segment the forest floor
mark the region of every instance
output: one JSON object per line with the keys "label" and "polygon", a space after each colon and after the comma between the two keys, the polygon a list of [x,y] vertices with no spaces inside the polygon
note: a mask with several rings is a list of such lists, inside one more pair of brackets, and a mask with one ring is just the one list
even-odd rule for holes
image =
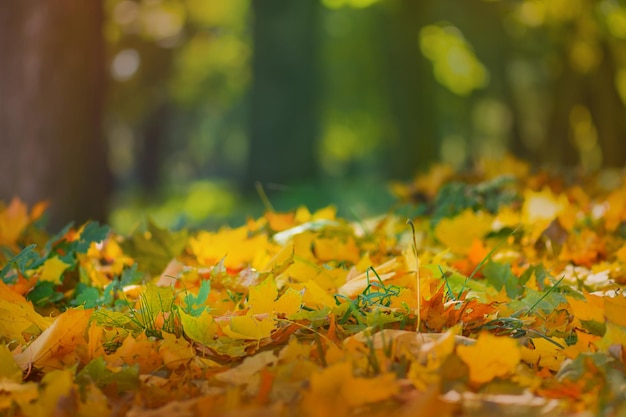
{"label": "forest floor", "polygon": [[508,158],[498,164],[485,164],[469,176],[440,165],[411,182],[390,184],[396,200],[382,216],[347,220],[333,207],[276,211],[272,208],[236,227],[167,230],[147,220],[133,232],[123,234],[94,222],[68,227],[50,236],[41,225],[45,203],[29,208],[17,199],[0,207],[0,410],[2,416],[277,416],[550,415],[624,415],[626,411],[626,301],[622,289],[626,282],[626,178],[623,173],[606,172],[592,176],[556,176],[543,171],[532,172],[525,163]]}

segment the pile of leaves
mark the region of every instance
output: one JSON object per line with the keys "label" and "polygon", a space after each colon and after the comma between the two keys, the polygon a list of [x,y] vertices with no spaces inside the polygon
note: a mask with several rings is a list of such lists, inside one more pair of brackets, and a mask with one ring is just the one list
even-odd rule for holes
{"label": "pile of leaves", "polygon": [[401,202],[385,216],[353,223],[337,217],[332,206],[313,213],[302,207],[287,213],[271,212],[240,227],[209,231],[168,231],[148,221],[129,236],[121,236],[96,222],[67,227],[51,237],[41,227],[44,203],[29,209],[17,198],[0,209],[0,414],[10,416],[282,416],[493,415],[504,412],[520,415],[626,414],[626,299],[620,289],[626,282],[626,182],[622,176],[588,178],[571,184],[543,173],[530,174],[525,164],[510,160],[496,168],[486,165],[472,177],[460,177],[440,165],[411,183],[392,185]]}

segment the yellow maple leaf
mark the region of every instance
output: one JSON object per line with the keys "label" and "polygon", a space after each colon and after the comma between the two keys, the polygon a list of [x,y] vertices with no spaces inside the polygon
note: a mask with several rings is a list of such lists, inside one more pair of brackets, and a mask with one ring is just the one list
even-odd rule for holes
{"label": "yellow maple leaf", "polygon": [[[521,347],[521,359],[532,365],[536,364],[554,371],[558,371],[566,357],[562,349],[545,339],[541,338],[533,338],[534,349],[526,347]],[[566,344],[563,339],[553,338],[552,340],[565,346]]]}
{"label": "yellow maple leaf", "polygon": [[180,316],[182,326],[185,333],[190,339],[204,345],[208,345],[213,339],[218,327],[213,318],[206,310],[202,312],[199,317],[195,317],[186,313],[182,309],[178,309],[178,313]]}
{"label": "yellow maple leaf", "polygon": [[39,392],[37,383],[30,382],[24,383],[21,382],[21,375],[20,380],[16,381],[8,378],[0,378],[0,399],[0,412],[5,413],[2,415],[11,415],[7,412],[12,406],[26,404],[30,404],[39,397]]}
{"label": "yellow maple leaf", "polygon": [[163,360],[156,349],[156,345],[147,337],[145,333],[141,333],[135,339],[132,335],[128,335],[123,341],[121,346],[113,353],[106,356],[106,362],[111,367],[126,365],[137,365],[139,368],[139,372],[143,374],[152,372],[163,365]]}
{"label": "yellow maple leaf", "polygon": [[480,212],[475,212],[471,209],[467,209],[458,215],[452,218],[445,218],[440,221],[435,228],[434,232],[437,239],[454,253],[464,255],[468,253],[475,239],[480,239],[491,230],[491,225],[493,221],[493,217],[487,214]]}
{"label": "yellow maple leaf", "polygon": [[563,352],[568,358],[573,359],[582,353],[589,353],[597,351],[596,344],[601,340],[600,336],[593,335],[583,332],[579,330],[575,330],[576,336],[576,344],[571,346],[566,347]]}
{"label": "yellow maple leaf", "polygon": [[278,290],[274,278],[270,277],[260,283],[249,288],[248,304],[249,308],[248,314],[253,315],[265,313],[272,313],[274,308],[274,303],[278,294]]}
{"label": "yellow maple leaf", "polygon": [[299,311],[302,303],[302,296],[301,292],[297,291],[290,287],[280,298],[276,299],[278,291],[275,281],[271,276],[255,286],[250,287],[248,301],[249,309],[247,315],[254,316],[260,314],[281,314],[288,315]]}
{"label": "yellow maple leaf", "polygon": [[285,230],[291,227],[295,226],[295,213],[293,212],[284,213],[270,212],[266,212],[264,217],[267,219],[269,226],[273,231],[278,232]]}
{"label": "yellow maple leaf", "polygon": [[48,281],[57,284],[61,284],[61,278],[63,273],[70,265],[60,260],[58,257],[54,256],[46,260],[44,264],[41,267],[39,281]]}
{"label": "yellow maple leaf", "polygon": [[626,184],[621,187],[611,192],[606,199],[607,207],[604,217],[606,229],[611,232],[615,231],[626,217]]}
{"label": "yellow maple leaf", "polygon": [[32,343],[22,352],[18,353],[14,356],[16,363],[23,369],[28,368],[31,364],[40,368],[57,369],[61,367],[65,363],[70,363],[75,361],[76,349],[77,346],[86,344],[85,333],[91,315],[93,310],[75,309],[69,309],[57,317],[51,325]]}
{"label": "yellow maple leaf", "polygon": [[222,329],[226,335],[234,339],[255,340],[260,340],[270,336],[272,331],[275,329],[275,322],[273,317],[267,317],[260,319],[247,315],[245,316],[240,316],[232,317],[229,323],[225,325]]}
{"label": "yellow maple leaf", "polygon": [[311,261],[300,258],[294,258],[293,263],[285,270],[284,275],[290,278],[300,282],[305,282],[314,279],[318,275],[320,271],[320,267],[315,264]]}
{"label": "yellow maple leaf", "polygon": [[280,314],[287,316],[294,314],[300,310],[302,303],[303,296],[301,292],[296,290],[292,288],[288,288],[286,292],[280,297],[274,303],[273,309],[275,313]]}
{"label": "yellow maple leaf", "polygon": [[279,358],[282,362],[287,363],[302,359],[309,359],[313,347],[309,344],[299,342],[295,337],[289,340],[288,344],[281,349],[279,356]]}
{"label": "yellow maple leaf", "polygon": [[30,417],[50,417],[58,415],[58,411],[62,399],[67,402],[71,402],[73,385],[73,371],[70,369],[65,369],[61,370],[53,370],[44,376],[42,382],[42,389],[36,401],[29,403],[20,404],[22,410],[25,416]]}
{"label": "yellow maple leaf", "polygon": [[554,220],[568,207],[569,203],[566,195],[562,194],[556,195],[546,186],[542,191],[538,192],[530,190],[526,190],[524,194],[524,202],[522,208],[521,218],[523,225],[528,226],[530,242],[535,242],[544,231],[550,224]]}
{"label": "yellow maple leaf", "polygon": [[303,300],[304,304],[311,308],[315,308],[320,309],[326,306],[333,308],[336,304],[334,298],[330,295],[314,281],[312,280],[302,284],[305,290],[303,296]]}
{"label": "yellow maple leaf", "polygon": [[18,382],[22,382],[22,370],[16,363],[11,353],[8,348],[4,344],[0,344],[0,380],[8,380]]}
{"label": "yellow maple leaf", "polygon": [[604,302],[605,312],[605,316],[607,321],[618,325],[626,328],[626,297],[619,295],[614,297],[605,297]]}
{"label": "yellow maple leaf", "polygon": [[360,252],[353,237],[351,236],[343,237],[335,236],[328,238],[319,238],[314,241],[314,251],[317,257],[320,261],[325,262],[334,260],[339,261],[347,261],[357,265],[360,259]]}
{"label": "yellow maple leaf", "polygon": [[78,405],[78,416],[101,417],[107,417],[111,415],[111,410],[108,403],[108,399],[104,394],[93,382],[83,387],[84,397],[84,401],[81,401]]}
{"label": "yellow maple leaf", "polygon": [[575,317],[583,321],[595,321],[600,323],[604,322],[604,306],[605,302],[604,298],[596,295],[590,294],[586,291],[583,290],[584,300],[577,299],[570,296],[565,296],[570,306]]}
{"label": "yellow maple leaf", "polygon": [[606,321],[606,330],[603,336],[600,340],[596,341],[595,344],[599,349],[605,351],[609,349],[612,345],[622,345],[626,346],[626,328],[620,325],[614,323],[610,321]]}
{"label": "yellow maple leaf", "polygon": [[279,360],[272,351],[264,351],[245,358],[241,364],[218,374],[215,377],[218,381],[227,382],[234,385],[238,385],[249,384],[256,379],[256,385],[258,385],[259,373],[263,370],[275,364]]}
{"label": "yellow maple leaf", "polygon": [[490,381],[497,377],[503,377],[513,373],[521,358],[520,348],[517,342],[513,339],[506,337],[499,337],[483,331],[479,336],[475,344],[468,346],[458,346],[457,353],[461,360],[468,365],[470,374],[470,382],[477,384],[482,384]]}
{"label": "yellow maple leaf", "polygon": [[348,415],[350,408],[377,402],[387,399],[399,392],[399,386],[396,381],[395,375],[390,373],[382,374],[373,378],[362,378],[353,376],[351,364],[346,362],[338,362],[319,372],[312,374],[310,382],[310,389],[304,395],[302,405],[307,414],[314,417],[323,417],[331,415]]}
{"label": "yellow maple leaf", "polygon": [[189,245],[193,254],[197,257],[200,263],[207,266],[212,266],[218,263],[222,259],[224,259],[224,266],[229,269],[237,270],[249,265],[256,269],[260,269],[268,263],[271,258],[269,255],[273,251],[266,235],[262,234],[250,237],[248,235],[248,231],[246,227],[241,227],[234,229],[224,229],[216,233],[202,231],[196,236],[189,239]]}
{"label": "yellow maple leaf", "polygon": [[35,311],[31,303],[22,296],[14,292],[5,284],[0,279],[0,317],[3,317],[0,321],[0,338],[25,342],[24,333],[37,334],[46,329],[52,323],[52,319],[43,317]]}
{"label": "yellow maple leaf", "polygon": [[29,219],[27,207],[19,198],[13,198],[9,206],[4,208],[0,207],[0,245],[14,245],[17,240],[30,221]]}
{"label": "yellow maple leaf", "polygon": [[164,365],[171,369],[176,369],[189,363],[195,356],[195,351],[188,341],[183,338],[178,338],[174,335],[166,332],[162,332],[163,339],[159,345],[158,352],[162,358]]}
{"label": "yellow maple leaf", "polygon": [[[412,362],[407,377],[417,389],[424,391],[440,382],[441,376],[440,368],[443,363],[450,355],[454,350],[457,329],[452,328],[438,338],[433,342],[422,334],[415,335],[417,342],[422,342],[417,353],[424,358]],[[407,353],[411,352],[408,348]],[[424,338],[423,342],[420,338]],[[428,343],[427,348],[424,347]]]}
{"label": "yellow maple leaf", "polygon": [[323,208],[322,208],[313,213],[311,217],[312,220],[335,220],[337,211],[337,208],[333,206],[328,206]]}

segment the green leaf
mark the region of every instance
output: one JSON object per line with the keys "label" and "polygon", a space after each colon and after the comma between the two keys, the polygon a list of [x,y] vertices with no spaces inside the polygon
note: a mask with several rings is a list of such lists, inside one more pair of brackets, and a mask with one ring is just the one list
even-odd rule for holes
{"label": "green leaf", "polygon": [[170,261],[181,253],[187,244],[188,234],[186,230],[182,230],[178,232],[174,232],[159,228],[152,221],[148,220],[146,231],[137,230],[131,237],[122,243],[123,250],[137,262],[139,271],[146,272],[155,275],[161,273]]}
{"label": "green leaf", "polygon": [[501,207],[509,205],[515,202],[519,197],[512,186],[515,181],[514,177],[504,175],[491,180],[476,184],[470,184],[463,182],[449,182],[441,187],[435,199],[431,221],[434,226],[444,217],[453,217],[469,208],[475,211],[480,210],[485,210],[491,213],[496,213]]}
{"label": "green leaf", "polygon": [[139,369],[138,365],[122,367],[120,371],[114,372],[108,369],[104,358],[100,356],[94,359],[85,366],[76,376],[76,382],[83,386],[89,382],[93,382],[100,388],[105,388],[113,384],[119,394],[120,393],[135,390],[139,385]]}
{"label": "green leaf", "polygon": [[56,291],[56,286],[53,282],[45,281],[38,281],[32,290],[27,294],[26,298],[30,301],[36,306],[44,306],[50,303],[55,303],[62,300],[64,297],[64,293]]}
{"label": "green leaf", "polygon": [[144,292],[141,297],[141,301],[142,309],[146,308],[146,312],[156,315],[160,312],[168,312],[172,311],[175,297],[174,290],[170,287],[159,287],[152,283],[148,283]]}
{"label": "green leaf", "polygon": [[97,222],[91,222],[86,225],[81,234],[75,249],[77,253],[86,253],[90,246],[94,242],[100,242],[104,240],[109,232],[110,228],[106,225],[101,225]]}
{"label": "green leaf", "polygon": [[178,311],[180,316],[181,322],[185,335],[194,341],[206,346],[213,342],[214,337],[217,327],[212,316],[205,311],[198,316],[193,316],[180,309]]}
{"label": "green leaf", "polygon": [[83,283],[77,283],[75,293],[77,294],[71,304],[74,305],[82,305],[86,308],[92,308],[102,304],[102,300],[100,295],[100,291],[96,287],[89,286]]}
{"label": "green leaf", "polygon": [[[105,309],[98,309],[93,313],[92,318],[96,323],[102,326],[107,326],[123,328],[127,328],[129,324],[133,323],[132,318],[127,315],[123,313],[109,310]],[[136,329],[140,329],[137,326]]]}
{"label": "green leaf", "polygon": [[386,313],[377,308],[372,311],[366,313],[366,322],[367,326],[373,326],[377,327],[382,328],[387,324],[398,322],[402,319],[400,315],[396,315],[392,313]]}
{"label": "green leaf", "polygon": [[496,290],[500,291],[504,287],[508,296],[513,300],[522,294],[524,290],[519,281],[512,271],[510,265],[490,261],[483,267],[483,273],[488,283],[493,286]]}
{"label": "green leaf", "polygon": [[101,225],[97,222],[90,222],[85,225],[78,240],[61,244],[58,248],[62,250],[65,254],[58,257],[66,263],[71,264],[75,263],[75,254],[77,253],[81,254],[87,252],[91,244],[95,242],[100,242],[105,239],[109,231],[109,227],[105,225]]}
{"label": "green leaf", "polygon": [[561,303],[565,303],[568,301],[559,292],[553,292],[547,293],[548,290],[542,291],[537,291],[527,288],[523,299],[509,303],[510,308],[516,311],[521,310],[525,310],[529,313],[537,309],[541,310],[548,313],[554,311]]}
{"label": "green leaf", "polygon": [[134,264],[130,267],[124,269],[120,277],[120,284],[122,287],[130,285],[140,284],[143,280],[144,274],[137,270],[137,264]]}
{"label": "green leaf", "polygon": [[35,250],[36,246],[34,243],[25,248],[7,262],[0,272],[0,278],[6,283],[13,283],[17,279],[15,275],[8,276],[9,271],[15,267],[21,275],[25,275],[28,269],[33,269],[42,264],[45,259],[40,256]]}
{"label": "green leaf", "polygon": [[210,281],[206,280],[203,280],[200,285],[200,287],[196,296],[190,293],[186,294],[184,298],[185,304],[185,312],[195,317],[197,317],[206,309],[206,305],[204,305],[207,299],[210,292]]}

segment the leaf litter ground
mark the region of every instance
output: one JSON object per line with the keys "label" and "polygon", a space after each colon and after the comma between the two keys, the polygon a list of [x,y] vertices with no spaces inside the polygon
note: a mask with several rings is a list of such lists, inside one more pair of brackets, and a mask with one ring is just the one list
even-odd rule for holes
{"label": "leaf litter ground", "polygon": [[353,223],[337,217],[332,206],[312,213],[303,207],[288,213],[267,212],[261,219],[249,219],[244,226],[213,231],[168,231],[148,221],[126,238],[96,223],[67,227],[51,237],[40,228],[45,203],[29,209],[17,198],[0,210],[0,414],[10,416],[277,416],[498,415],[624,415],[626,411],[626,299],[621,290],[626,281],[626,181],[621,173],[568,181],[542,172],[530,174],[525,164],[508,158],[502,165],[484,164],[479,174],[465,178],[440,165],[411,182],[391,185],[400,203],[385,216]]}

